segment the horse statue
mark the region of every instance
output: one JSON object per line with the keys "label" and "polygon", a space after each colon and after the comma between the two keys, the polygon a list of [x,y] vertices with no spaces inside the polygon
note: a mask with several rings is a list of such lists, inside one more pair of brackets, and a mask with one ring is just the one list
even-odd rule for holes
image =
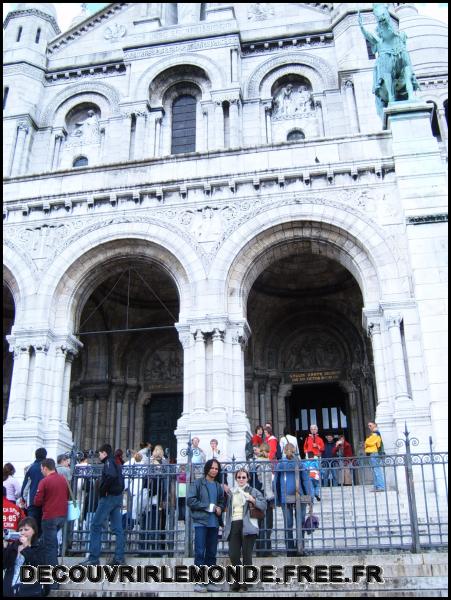
{"label": "horse statue", "polygon": [[375,3],[372,8],[377,21],[376,36],[364,29],[362,17],[359,11],[359,23],[361,31],[370,44],[373,52],[378,55],[373,75],[373,92],[376,97],[376,105],[379,116],[383,119],[383,110],[389,103],[399,101],[412,100],[414,96],[414,91],[419,89],[419,85],[415,77],[406,45],[407,37],[405,33],[395,30],[386,4]]}

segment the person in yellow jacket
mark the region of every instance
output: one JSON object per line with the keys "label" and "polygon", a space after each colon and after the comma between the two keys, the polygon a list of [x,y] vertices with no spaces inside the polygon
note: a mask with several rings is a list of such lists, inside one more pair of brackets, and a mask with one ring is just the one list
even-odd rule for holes
{"label": "person in yellow jacket", "polygon": [[365,452],[368,457],[369,455],[370,464],[373,470],[374,491],[379,492],[384,491],[385,487],[383,471],[381,465],[381,460],[379,452],[382,446],[382,438],[378,428],[377,424],[373,422],[369,422],[368,427],[371,433],[365,440]]}

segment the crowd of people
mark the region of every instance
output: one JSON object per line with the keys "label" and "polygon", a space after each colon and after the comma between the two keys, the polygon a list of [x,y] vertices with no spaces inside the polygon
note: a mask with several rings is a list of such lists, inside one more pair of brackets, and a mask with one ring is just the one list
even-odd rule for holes
{"label": "crowd of people", "polygon": [[[35,460],[27,469],[22,485],[16,480],[14,465],[6,463],[3,469],[3,511],[4,531],[19,533],[18,540],[4,534],[4,592],[5,596],[22,595],[18,567],[22,564],[58,564],[58,550],[61,546],[61,533],[64,527],[70,544],[76,529],[89,531],[89,553],[81,565],[99,565],[102,548],[102,533],[109,525],[115,537],[115,550],[110,565],[125,564],[125,531],[137,530],[137,546],[140,556],[163,556],[168,505],[173,499],[177,506],[177,518],[184,521],[189,509],[194,531],[195,565],[215,565],[219,539],[227,542],[231,565],[251,564],[254,547],[258,556],[270,556],[276,507],[280,506],[283,516],[285,545],[288,557],[299,554],[299,524],[304,538],[307,507],[321,501],[321,491],[325,486],[352,485],[356,463],[351,445],[342,433],[336,436],[326,431],[322,437],[313,423],[302,444],[287,428],[278,440],[269,422],[256,428],[245,449],[247,462],[238,466],[236,472],[228,472],[221,466],[229,460],[220,449],[217,439],[211,438],[208,449],[202,449],[198,435],[191,440],[191,473],[188,481],[186,465],[178,465],[174,478],[164,477],[164,466],[169,463],[162,446],[145,443],[129,456],[128,465],[155,467],[142,470],[143,476],[123,476],[124,452],[105,443],[97,450],[103,473],[95,478],[83,475],[89,464],[87,453],[79,457],[79,467],[74,482],[70,454],[60,454],[56,460],[47,457],[46,448],[37,448]],[[374,491],[384,491],[385,483],[380,457],[383,450],[382,438],[376,423],[369,422],[370,435],[365,439],[365,453],[373,475]],[[73,496],[80,501],[81,514],[77,523],[67,522],[68,500]],[[30,589],[35,595],[47,594],[59,584]],[[215,584],[197,584],[195,591],[217,591]],[[245,589],[236,583],[232,590]]]}

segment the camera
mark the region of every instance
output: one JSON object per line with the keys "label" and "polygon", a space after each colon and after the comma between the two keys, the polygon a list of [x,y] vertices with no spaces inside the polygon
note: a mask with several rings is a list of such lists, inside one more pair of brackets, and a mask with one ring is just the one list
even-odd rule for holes
{"label": "camera", "polygon": [[9,542],[13,541],[17,541],[20,539],[21,535],[19,532],[11,530],[12,529],[4,529],[3,539]]}

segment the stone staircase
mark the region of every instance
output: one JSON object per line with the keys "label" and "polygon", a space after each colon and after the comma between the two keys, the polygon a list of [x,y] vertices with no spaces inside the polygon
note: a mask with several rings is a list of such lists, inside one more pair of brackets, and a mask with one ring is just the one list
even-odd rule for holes
{"label": "stone staircase", "polygon": [[[439,597],[448,595],[448,557],[446,552],[432,552],[413,554],[400,552],[344,554],[331,554],[298,558],[288,558],[254,559],[254,565],[260,566],[269,562],[278,569],[277,574],[281,574],[283,565],[301,565],[314,567],[320,565],[343,565],[345,577],[350,575],[352,565],[375,565],[382,568],[383,583],[367,583],[363,580],[359,583],[323,583],[259,584],[258,589],[246,592],[240,592],[240,596],[251,596],[260,597],[269,594],[274,597],[293,596],[305,597],[338,596],[356,597],[381,596]],[[59,590],[51,592],[51,596],[93,597],[108,596],[135,597],[179,597],[198,596],[193,590],[193,584],[153,583],[136,584],[106,583],[87,583],[77,584],[72,583],[61,585]],[[160,566],[190,565],[193,561],[189,559],[160,558],[151,560],[131,558],[127,562],[132,566],[150,564]],[[200,596],[237,596],[237,594],[228,590],[228,585],[224,584],[216,593],[205,593]],[[63,559],[62,563],[69,566],[79,562],[73,557]],[[220,558],[218,564],[228,565],[227,558]]]}

